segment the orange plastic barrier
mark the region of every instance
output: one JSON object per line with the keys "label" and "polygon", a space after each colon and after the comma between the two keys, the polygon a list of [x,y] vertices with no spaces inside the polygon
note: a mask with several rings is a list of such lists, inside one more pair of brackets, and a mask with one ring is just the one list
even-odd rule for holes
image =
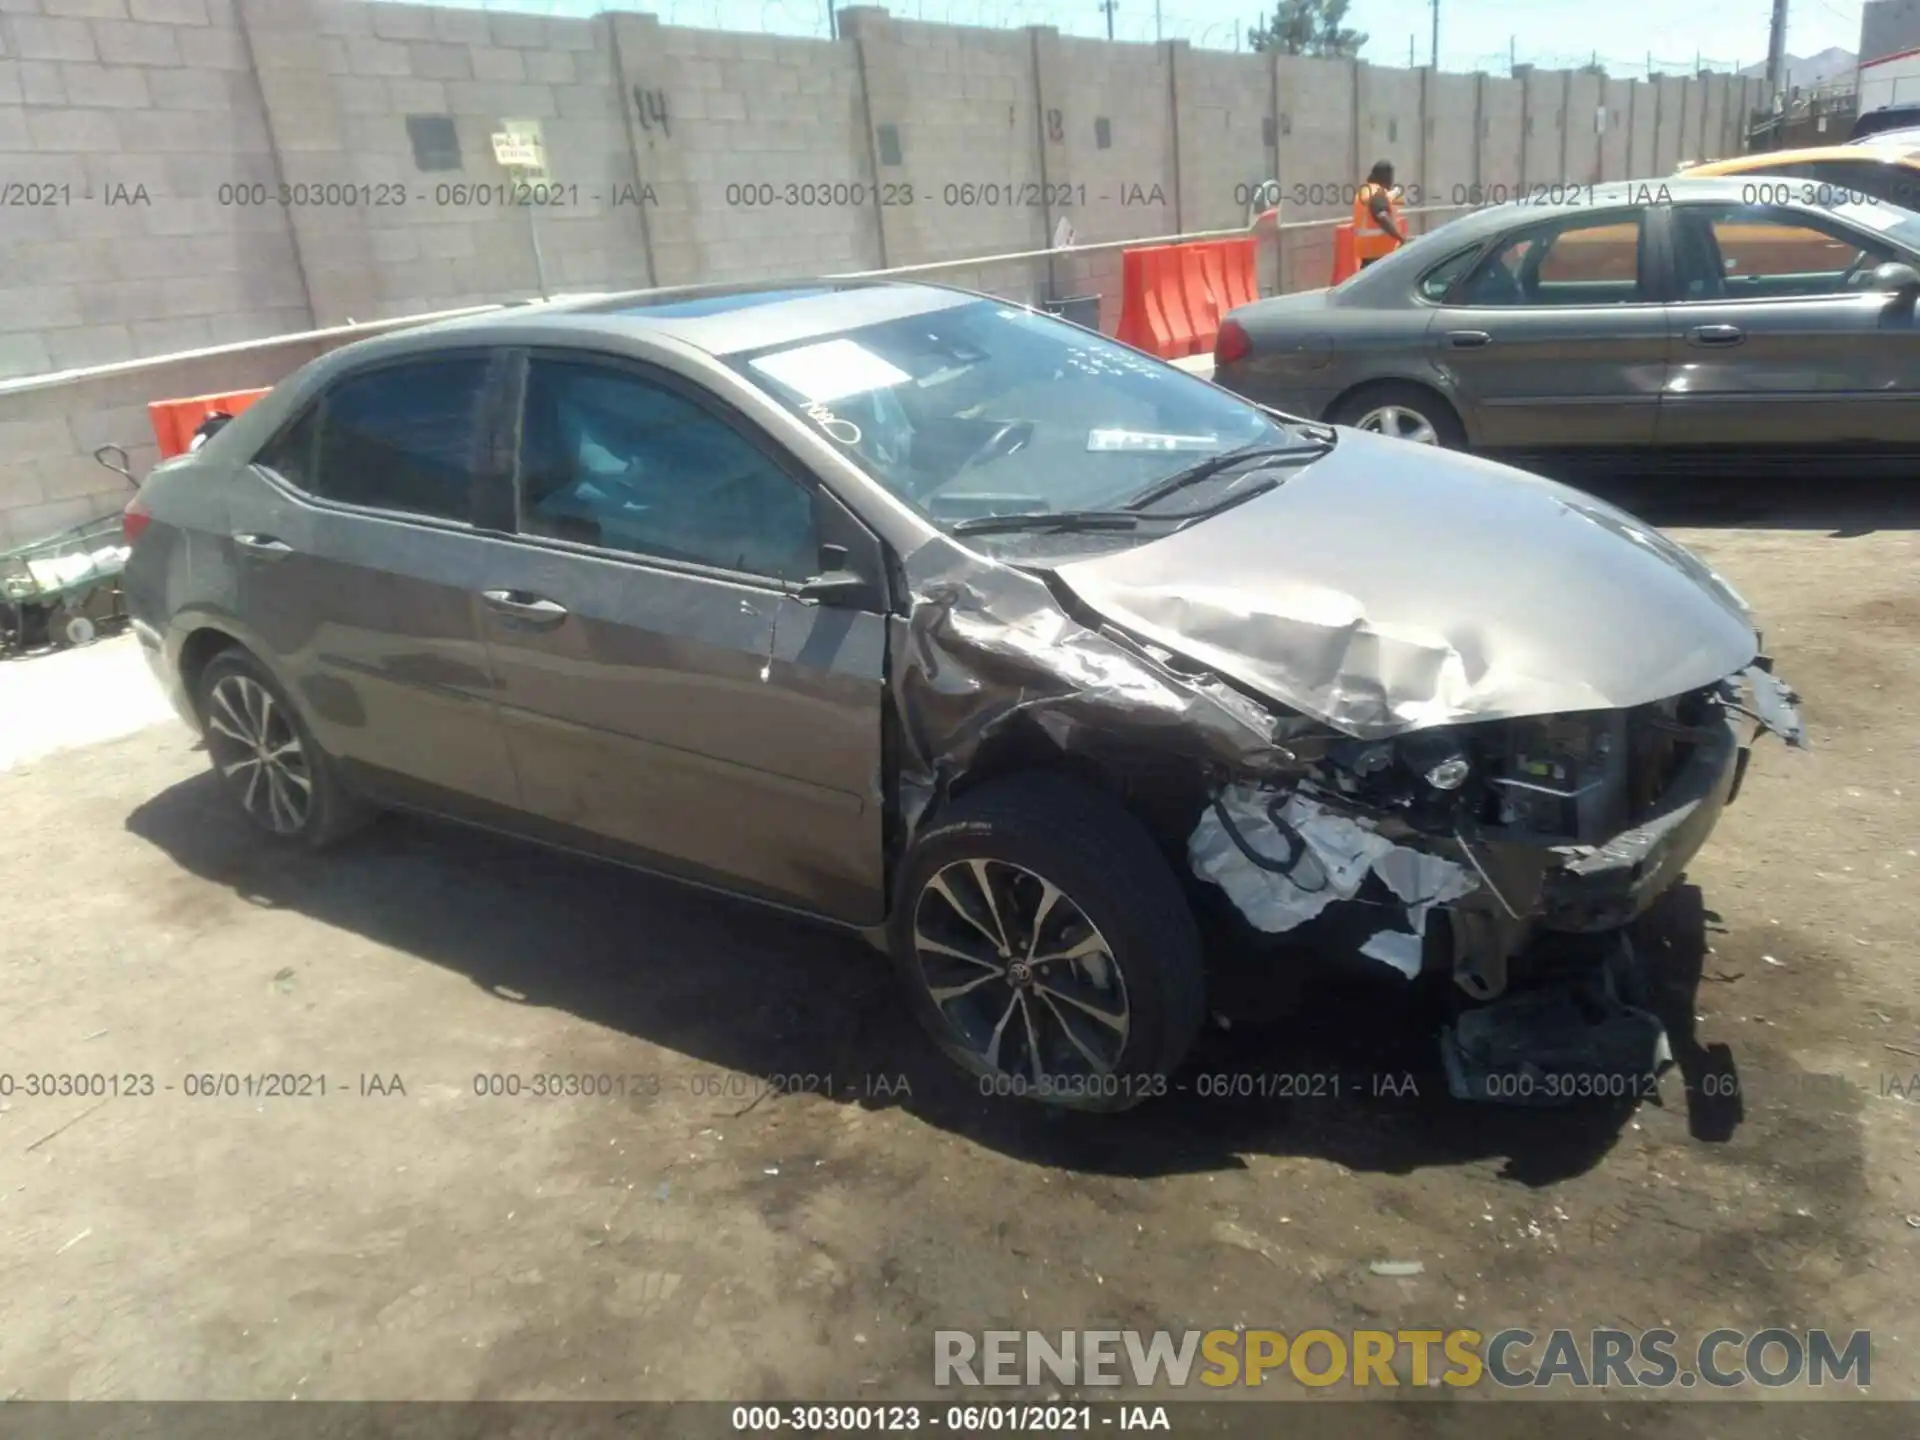
{"label": "orange plastic barrier", "polygon": [[164,459],[183,453],[189,449],[195,431],[206,418],[217,411],[236,416],[269,391],[262,389],[152,402],[148,406],[150,420],[158,443],[160,458]]}
{"label": "orange plastic barrier", "polygon": [[1157,353],[1153,338],[1147,329],[1144,300],[1145,290],[1143,249],[1127,249],[1122,252],[1122,306],[1115,333],[1116,339],[1137,349]]}
{"label": "orange plastic barrier", "polygon": [[1219,318],[1215,293],[1209,286],[1204,261],[1214,248],[1210,244],[1195,243],[1174,248],[1173,259],[1178,268],[1178,287],[1192,334],[1192,349],[1188,353],[1211,353],[1217,335]]}
{"label": "orange plastic barrier", "polygon": [[1146,253],[1148,321],[1163,345],[1160,353],[1169,358],[1196,354],[1195,336],[1181,288],[1180,264],[1177,252],[1180,246],[1151,247]]}
{"label": "orange plastic barrier", "polygon": [[1345,223],[1336,227],[1334,234],[1334,259],[1330,285],[1337,286],[1359,270],[1355,241],[1355,232],[1351,223]]}
{"label": "orange plastic barrier", "polygon": [[1222,315],[1231,310],[1252,303],[1259,298],[1256,262],[1256,240],[1252,237],[1219,242],[1216,248],[1220,254],[1224,283]]}
{"label": "orange plastic barrier", "polygon": [[1229,311],[1257,298],[1255,241],[1248,237],[1223,242],[1202,242],[1128,250],[1122,253],[1122,310],[1116,338],[1166,359],[1211,352],[1222,320]]}

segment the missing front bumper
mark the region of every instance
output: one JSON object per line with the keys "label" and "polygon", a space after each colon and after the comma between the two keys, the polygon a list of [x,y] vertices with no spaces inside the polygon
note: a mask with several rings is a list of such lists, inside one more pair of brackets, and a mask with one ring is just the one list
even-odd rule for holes
{"label": "missing front bumper", "polygon": [[[1749,667],[1692,700],[1708,712],[1685,720],[1672,710],[1647,722],[1684,736],[1684,745],[1635,824],[1598,843],[1574,843],[1514,827],[1455,820],[1451,836],[1427,821],[1416,831],[1405,813],[1333,796],[1311,778],[1292,789],[1258,782],[1229,786],[1214,797],[1188,841],[1194,873],[1223,889],[1244,918],[1269,935],[1295,930],[1334,905],[1367,905],[1380,924],[1358,950],[1412,977],[1437,956],[1463,992],[1489,1002],[1507,990],[1509,966],[1546,933],[1593,935],[1622,930],[1647,911],[1697,856],[1744,777],[1752,743],[1764,729],[1799,747],[1806,742],[1792,691],[1771,674],[1771,661],[1759,656]],[[1444,916],[1451,942],[1434,948],[1423,944],[1431,910]]]}

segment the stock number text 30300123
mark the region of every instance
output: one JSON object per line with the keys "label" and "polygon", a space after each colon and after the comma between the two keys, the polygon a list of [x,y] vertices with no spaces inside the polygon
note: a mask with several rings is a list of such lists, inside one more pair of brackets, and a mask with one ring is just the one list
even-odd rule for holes
{"label": "stock number text 30300123", "polygon": [[995,1404],[989,1405],[877,1404],[736,1405],[731,1409],[731,1429],[737,1433],[789,1432],[834,1434],[931,1431],[960,1436],[992,1435],[1087,1434],[1137,1430],[1166,1432],[1172,1430],[1165,1407],[1155,1405]]}

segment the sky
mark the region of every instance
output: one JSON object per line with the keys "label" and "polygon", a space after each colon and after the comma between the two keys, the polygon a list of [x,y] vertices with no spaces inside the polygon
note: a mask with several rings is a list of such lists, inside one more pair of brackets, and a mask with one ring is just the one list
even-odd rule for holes
{"label": "sky", "polygon": [[[1645,74],[1649,51],[1663,70],[1691,69],[1695,56],[1722,69],[1765,60],[1772,0],[1441,0],[1440,64],[1447,70],[1504,69],[1511,40],[1519,60],[1547,67],[1583,64],[1597,53],[1615,75]],[[481,0],[496,7],[581,15],[615,7],[646,10],[676,25],[825,35],[828,0]],[[1236,37],[1271,13],[1273,0],[1159,0],[1157,36],[1155,0],[1116,0],[1114,35],[1121,40],[1186,39],[1209,48],[1234,49]],[[962,24],[1051,25],[1071,34],[1104,35],[1107,22],[1100,0],[873,0],[900,18]],[[1429,61],[1432,11],[1426,0],[1352,0],[1347,25],[1370,36],[1361,58],[1382,65],[1406,65],[1410,38],[1419,65]],[[1806,56],[1832,46],[1858,48],[1861,0],[1792,0],[1787,51]]]}

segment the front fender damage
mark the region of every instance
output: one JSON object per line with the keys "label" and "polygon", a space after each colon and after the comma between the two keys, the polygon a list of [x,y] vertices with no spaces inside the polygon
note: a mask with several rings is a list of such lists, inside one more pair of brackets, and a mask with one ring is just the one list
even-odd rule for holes
{"label": "front fender damage", "polygon": [[1012,567],[984,565],[935,541],[910,560],[907,576],[914,601],[895,638],[890,686],[900,724],[900,815],[908,836],[972,769],[984,750],[1016,727],[1029,726],[1064,753],[1103,752],[1116,740],[1166,756],[1184,758],[1205,772],[1262,777],[1276,783],[1299,768],[1280,742],[1291,717],[1278,716],[1211,675],[1183,676],[1168,665],[1166,656],[1110,627],[1084,624],[1070,616],[1045,581]]}
{"label": "front fender damage", "polygon": [[[1540,1099],[1520,1077],[1547,1064],[1564,1070],[1583,1055],[1598,1070],[1658,1068],[1665,1043],[1647,1012],[1621,998],[1614,967],[1602,965],[1580,982],[1590,993],[1549,1002],[1536,991],[1507,994],[1510,964],[1550,933],[1616,937],[1677,879],[1737,790],[1752,742],[1764,730],[1804,747],[1795,696],[1761,655],[1711,687],[1631,709],[1484,721],[1365,738],[1257,695],[1201,663],[1105,622],[1040,576],[932,542],[905,567],[913,606],[896,624],[889,681],[898,722],[898,815],[906,840],[1012,731],[1039,735],[1062,756],[1144,755],[1189,767],[1199,815],[1182,842],[1194,877],[1221,890],[1244,919],[1266,934],[1289,933],[1335,906],[1364,906],[1379,922],[1358,953],[1411,979],[1430,963],[1429,928],[1443,914],[1452,980],[1476,1005],[1443,1040],[1451,1084],[1461,1098]],[[1587,1017],[1581,1040],[1566,1015]],[[1430,782],[1465,774],[1450,790]]]}

